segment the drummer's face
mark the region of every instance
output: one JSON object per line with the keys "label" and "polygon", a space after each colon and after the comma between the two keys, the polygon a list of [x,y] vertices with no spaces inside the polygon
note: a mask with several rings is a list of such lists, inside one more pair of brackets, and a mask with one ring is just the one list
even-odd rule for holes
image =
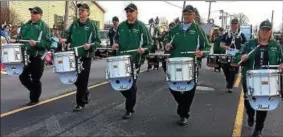
{"label": "drummer's face", "polygon": [[188,23],[192,23],[195,17],[195,14],[191,12],[185,12],[183,13],[184,17],[183,15],[184,19],[184,22]]}
{"label": "drummer's face", "polygon": [[238,24],[237,23],[235,24],[231,24],[232,30],[235,30],[235,32],[238,28]]}
{"label": "drummer's face", "polygon": [[264,39],[268,39],[271,35],[271,29],[267,28],[264,28],[260,29],[260,38]]}
{"label": "drummer's face", "polygon": [[35,12],[31,12],[31,19],[34,20],[39,20],[41,15]]}
{"label": "drummer's face", "polygon": [[137,17],[138,12],[136,10],[132,9],[127,9],[126,11],[126,15],[128,20],[132,21],[138,18]]}

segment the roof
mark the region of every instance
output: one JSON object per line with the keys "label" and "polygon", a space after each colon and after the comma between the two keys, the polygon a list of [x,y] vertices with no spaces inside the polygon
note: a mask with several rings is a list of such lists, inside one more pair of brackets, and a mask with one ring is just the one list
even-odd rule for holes
{"label": "roof", "polygon": [[100,9],[102,9],[100,10],[104,13],[106,13],[106,10],[100,5],[95,1],[91,1]]}

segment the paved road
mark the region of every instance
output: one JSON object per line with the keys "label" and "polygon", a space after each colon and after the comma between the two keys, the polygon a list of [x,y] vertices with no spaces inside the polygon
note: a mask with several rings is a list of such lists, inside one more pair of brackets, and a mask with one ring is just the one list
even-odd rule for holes
{"label": "paved road", "polygon": [[[87,108],[83,112],[75,113],[71,111],[74,104],[75,96],[73,95],[69,96],[41,105],[6,116],[1,118],[1,135],[4,136],[231,136],[233,133],[236,114],[240,96],[240,89],[238,85],[235,89],[235,93],[227,94],[224,87],[225,85],[223,74],[214,72],[204,66],[201,71],[199,86],[194,100],[188,125],[185,127],[180,127],[176,125],[176,121],[180,119],[176,114],[176,104],[173,99],[164,80],[165,76],[162,70],[142,73],[139,78],[138,85],[138,101],[136,107],[136,112],[132,120],[122,120],[121,116],[124,112],[124,100],[121,94],[112,90],[109,84],[102,85],[91,89],[91,101]],[[283,108],[281,103],[278,109],[270,113],[268,118],[266,127],[263,133],[266,136],[283,136],[282,116]],[[237,131],[242,129],[242,136],[248,136],[252,130],[246,126],[246,117],[244,117],[243,127],[238,127]],[[201,89],[200,86],[206,86],[216,89],[207,91]]]}
{"label": "paved road", "polygon": [[[23,86],[22,85],[18,78],[19,77],[13,77],[6,75],[2,75],[1,78],[1,113],[20,107],[29,101],[29,93],[27,89]],[[43,91],[40,99],[43,100],[66,93],[66,92],[75,90],[76,87],[73,85],[69,85],[61,83],[58,76],[57,75],[53,73],[52,67],[48,66],[49,67],[46,67],[43,75],[41,81],[42,81],[42,85]],[[100,83],[104,81],[105,81],[105,72],[106,64],[105,59],[101,59],[103,60],[93,60],[91,70],[89,81],[89,85]],[[143,66],[143,70],[144,68],[146,66]]]}

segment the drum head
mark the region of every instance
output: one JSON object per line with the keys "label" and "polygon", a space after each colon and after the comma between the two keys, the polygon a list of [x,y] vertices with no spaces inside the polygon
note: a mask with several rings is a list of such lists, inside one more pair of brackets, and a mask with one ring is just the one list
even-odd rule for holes
{"label": "drum head", "polygon": [[4,46],[6,48],[13,47],[17,47],[24,46],[24,44],[20,43],[8,43],[1,45]]}
{"label": "drum head", "polygon": [[22,74],[23,70],[23,65],[21,64],[3,64],[7,67],[6,68],[7,75],[12,76],[18,76]]}
{"label": "drum head", "polygon": [[57,73],[59,76],[61,82],[65,84],[74,84],[76,82],[77,78],[77,72],[75,71],[71,72],[67,72]]}
{"label": "drum head", "polygon": [[254,99],[249,99],[249,102],[251,106],[254,110],[265,111],[270,111],[276,109],[281,99],[280,96],[269,97],[265,96],[267,97],[262,96],[264,97],[253,97],[256,99],[252,100]]}
{"label": "drum head", "polygon": [[116,78],[110,79],[110,83],[113,89],[117,91],[122,91],[129,90],[133,85],[133,78],[131,75],[130,77],[122,78]]}
{"label": "drum head", "polygon": [[192,90],[196,85],[194,80],[193,80],[189,82],[173,82],[169,81],[168,84],[169,82],[169,88],[172,90],[179,92],[183,92]]}

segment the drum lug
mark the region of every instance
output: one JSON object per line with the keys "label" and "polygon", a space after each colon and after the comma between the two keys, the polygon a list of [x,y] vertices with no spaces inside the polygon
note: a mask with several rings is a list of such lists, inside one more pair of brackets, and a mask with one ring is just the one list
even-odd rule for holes
{"label": "drum lug", "polygon": [[107,68],[105,71],[106,75],[106,79],[109,79],[109,74]]}

